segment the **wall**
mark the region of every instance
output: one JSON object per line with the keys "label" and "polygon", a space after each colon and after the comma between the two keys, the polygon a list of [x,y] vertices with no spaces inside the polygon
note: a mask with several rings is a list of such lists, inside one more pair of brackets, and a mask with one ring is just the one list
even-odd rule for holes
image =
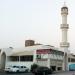
{"label": "wall", "polygon": [[34,62],[14,62],[8,61],[10,62],[6,62],[6,66],[5,67],[9,66],[18,65],[22,65],[28,67],[30,70],[30,68],[33,63]]}

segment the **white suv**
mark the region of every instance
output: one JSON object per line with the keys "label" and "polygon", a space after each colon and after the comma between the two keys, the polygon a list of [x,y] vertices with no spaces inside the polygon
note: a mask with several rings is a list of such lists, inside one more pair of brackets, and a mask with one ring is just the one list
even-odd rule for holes
{"label": "white suv", "polygon": [[9,66],[11,67],[6,67],[5,70],[5,72],[29,72],[29,69],[25,66]]}

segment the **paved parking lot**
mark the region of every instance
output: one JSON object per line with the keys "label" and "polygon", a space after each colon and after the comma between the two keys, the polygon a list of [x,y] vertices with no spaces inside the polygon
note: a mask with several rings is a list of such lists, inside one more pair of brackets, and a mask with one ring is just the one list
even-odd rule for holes
{"label": "paved parking lot", "polygon": [[[1,71],[0,75],[34,75],[31,73],[2,73]],[[60,72],[52,74],[53,75],[75,75],[75,71],[72,71],[68,72]]]}

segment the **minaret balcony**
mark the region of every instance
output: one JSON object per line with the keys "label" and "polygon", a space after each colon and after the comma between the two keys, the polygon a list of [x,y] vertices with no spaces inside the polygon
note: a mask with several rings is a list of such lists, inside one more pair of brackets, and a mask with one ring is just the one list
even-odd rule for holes
{"label": "minaret balcony", "polygon": [[60,47],[69,47],[70,44],[67,42],[61,42],[60,45]]}
{"label": "minaret balcony", "polygon": [[69,27],[69,25],[67,24],[61,24],[61,27],[59,28],[63,29],[65,28],[68,29]]}
{"label": "minaret balcony", "polygon": [[61,15],[65,14],[68,15],[68,10],[64,9],[62,10],[61,11]]}

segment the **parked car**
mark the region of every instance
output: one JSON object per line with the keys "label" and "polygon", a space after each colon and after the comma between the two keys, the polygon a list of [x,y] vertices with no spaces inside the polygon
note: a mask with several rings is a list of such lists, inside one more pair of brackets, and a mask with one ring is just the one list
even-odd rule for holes
{"label": "parked car", "polygon": [[5,70],[5,72],[29,72],[29,69],[25,66],[9,66],[11,67],[6,67]]}
{"label": "parked car", "polygon": [[49,68],[48,67],[44,67],[40,66],[42,67],[37,67],[37,68],[33,70],[33,73],[36,75],[45,75],[52,74],[53,71]]}

